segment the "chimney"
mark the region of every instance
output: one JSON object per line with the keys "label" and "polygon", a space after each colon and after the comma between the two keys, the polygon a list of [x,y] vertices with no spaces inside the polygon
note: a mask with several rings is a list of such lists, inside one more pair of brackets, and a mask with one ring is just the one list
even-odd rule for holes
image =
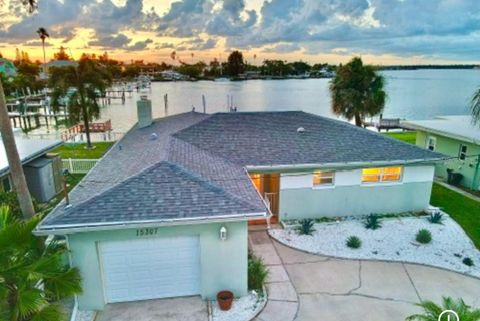
{"label": "chimney", "polygon": [[151,100],[148,99],[146,95],[142,95],[137,103],[138,126],[138,128],[142,128],[150,126],[152,123],[152,107]]}

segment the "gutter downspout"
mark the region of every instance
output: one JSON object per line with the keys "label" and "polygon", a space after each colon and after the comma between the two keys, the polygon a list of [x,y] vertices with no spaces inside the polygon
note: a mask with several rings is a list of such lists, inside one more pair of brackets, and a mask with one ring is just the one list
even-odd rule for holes
{"label": "gutter downspout", "polygon": [[[77,316],[78,310],[78,299],[77,295],[74,295],[74,305],[72,311],[71,317],[69,321],[75,321]],[[68,255],[69,267],[72,268],[73,266],[73,261],[72,257],[71,252],[69,241],[69,236],[67,235],[65,235],[66,247],[67,247]]]}
{"label": "gutter downspout", "polygon": [[475,168],[475,170],[471,186],[471,189],[475,191],[476,190],[480,187],[478,182],[480,179],[479,175],[480,169],[480,154],[478,157],[477,155],[477,160]]}

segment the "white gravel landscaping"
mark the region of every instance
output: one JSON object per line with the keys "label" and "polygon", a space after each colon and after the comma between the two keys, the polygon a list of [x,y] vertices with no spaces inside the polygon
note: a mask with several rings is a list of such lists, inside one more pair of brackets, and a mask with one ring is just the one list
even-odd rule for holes
{"label": "white gravel landscaping", "polygon": [[[424,217],[407,217],[381,220],[382,227],[376,230],[365,229],[362,220],[354,220],[339,222],[315,224],[315,231],[312,236],[298,234],[294,227],[288,227],[284,229],[273,229],[268,232],[274,238],[288,246],[312,253],[323,255],[355,259],[370,259],[399,261],[424,264],[447,269],[475,276],[480,278],[480,254],[463,230],[453,219],[444,214],[443,224],[432,224]],[[416,233],[421,229],[428,229],[432,235],[431,243],[424,245],[415,241]],[[363,241],[360,249],[351,249],[346,246],[346,239],[353,235],[358,237]],[[470,267],[462,263],[462,259],[469,257],[474,261],[474,266]]]}
{"label": "white gravel landscaping", "polygon": [[75,321],[90,321],[94,320],[96,314],[95,311],[85,310],[86,311],[78,310],[75,319]]}
{"label": "white gravel landscaping", "polygon": [[254,291],[251,291],[248,295],[234,300],[232,307],[229,311],[221,311],[216,301],[212,301],[212,321],[249,321],[252,319],[262,310],[266,303],[266,295],[261,296]]}

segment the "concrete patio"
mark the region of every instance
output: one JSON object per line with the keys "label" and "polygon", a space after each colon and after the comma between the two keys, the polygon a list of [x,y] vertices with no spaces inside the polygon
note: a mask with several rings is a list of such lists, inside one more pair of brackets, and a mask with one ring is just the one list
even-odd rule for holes
{"label": "concrete patio", "polygon": [[95,321],[130,321],[134,320],[139,321],[208,321],[207,303],[198,296],[186,297],[167,299],[152,300],[122,303],[108,304],[104,310],[98,313]]}
{"label": "concrete patio", "polygon": [[284,321],[297,320],[306,321],[323,319],[335,321],[354,320],[360,318],[371,321],[404,321],[407,316],[420,310],[414,304],[427,299],[437,302],[444,296],[451,296],[455,298],[463,298],[467,303],[476,307],[480,307],[480,280],[452,272],[424,266],[410,264],[337,259],[313,255],[292,249],[270,239],[265,231],[250,231],[249,244],[255,254],[262,257],[269,268],[271,274],[267,286],[269,300],[264,310],[255,321]]}

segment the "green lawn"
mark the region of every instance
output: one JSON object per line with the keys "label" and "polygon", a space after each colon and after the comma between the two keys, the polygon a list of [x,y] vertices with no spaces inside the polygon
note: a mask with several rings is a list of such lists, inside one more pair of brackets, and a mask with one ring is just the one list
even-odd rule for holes
{"label": "green lawn", "polygon": [[77,159],[97,159],[102,157],[114,143],[112,142],[97,142],[92,144],[96,147],[93,149],[85,149],[86,143],[67,143],[51,151],[55,153],[59,153],[62,159],[72,158]]}
{"label": "green lawn", "polygon": [[385,133],[385,135],[389,136],[396,139],[412,144],[416,144],[416,132],[412,131],[414,132],[397,132]]}
{"label": "green lawn", "polygon": [[442,186],[434,182],[431,198],[431,204],[441,208],[453,218],[464,230],[474,243],[477,248],[480,249],[480,203]]}

